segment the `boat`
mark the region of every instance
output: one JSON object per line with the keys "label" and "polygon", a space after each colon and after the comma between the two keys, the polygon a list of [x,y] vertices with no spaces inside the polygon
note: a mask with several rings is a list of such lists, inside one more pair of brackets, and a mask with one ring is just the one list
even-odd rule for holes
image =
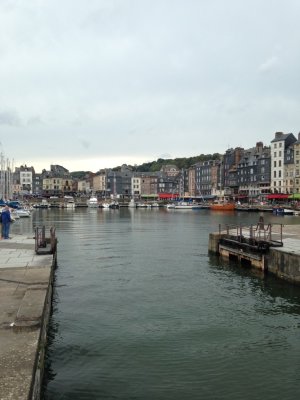
{"label": "boat", "polygon": [[273,210],[273,214],[278,215],[294,215],[294,210],[282,207],[274,207]]}
{"label": "boat", "polygon": [[191,202],[181,201],[177,203],[174,206],[175,209],[179,209],[192,210],[201,209],[202,207],[201,205]]}
{"label": "boat", "polygon": [[116,201],[112,201],[109,206],[111,209],[119,209],[119,207],[120,207],[118,202]]}
{"label": "boat", "polygon": [[97,197],[93,196],[91,196],[87,201],[87,206],[91,208],[98,208],[99,206]]}
{"label": "boat", "polygon": [[146,203],[142,202],[137,202],[136,205],[137,208],[150,208],[147,206],[150,206]]}
{"label": "boat", "polygon": [[50,203],[47,203],[49,202],[45,199],[42,199],[41,203],[38,203],[32,206],[35,208],[37,208],[48,209],[50,207]]}
{"label": "boat", "polygon": [[22,209],[23,208],[19,209],[15,209],[13,213],[14,216],[18,218],[30,217],[31,215],[30,211],[28,210]]}
{"label": "boat", "polygon": [[151,204],[151,208],[159,208],[159,203],[158,202],[154,202]]}
{"label": "boat", "polygon": [[235,205],[234,203],[226,202],[221,202],[217,203],[214,203],[210,205],[210,210],[217,211],[234,211],[235,209]]}
{"label": "boat", "polygon": [[235,210],[238,211],[255,212],[256,212],[260,211],[258,207],[255,207],[251,205],[236,205]]}
{"label": "boat", "polygon": [[128,207],[131,208],[136,208],[136,204],[134,200],[135,199],[131,199],[129,203],[128,202]]}
{"label": "boat", "polygon": [[171,203],[170,203],[166,205],[166,208],[169,209],[174,209],[175,208],[175,204]]}
{"label": "boat", "polygon": [[101,208],[105,209],[109,209],[110,207],[110,203],[106,202],[104,202],[101,204]]}
{"label": "boat", "polygon": [[72,196],[64,196],[64,207],[68,209],[73,209],[75,208],[75,204],[74,199]]}

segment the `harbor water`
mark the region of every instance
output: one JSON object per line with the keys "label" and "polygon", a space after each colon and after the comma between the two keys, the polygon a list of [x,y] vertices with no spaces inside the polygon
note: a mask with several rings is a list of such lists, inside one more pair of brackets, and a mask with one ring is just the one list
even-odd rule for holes
{"label": "harbor water", "polygon": [[[32,227],[38,225],[55,226],[58,239],[58,267],[56,271],[53,310],[50,326],[44,389],[44,400],[89,400],[94,399],[117,400],[183,400],[187,399],[224,400],[280,400],[292,400],[300,398],[300,289],[278,279],[208,255],[208,234],[218,229],[218,223],[237,223],[248,224],[257,222],[259,215],[255,213],[223,213],[206,210],[122,209],[118,210],[86,209],[52,209],[48,210],[36,210],[31,218],[16,223],[12,230],[32,231]],[[280,223],[300,223],[300,217],[277,217],[265,214],[265,220]]]}

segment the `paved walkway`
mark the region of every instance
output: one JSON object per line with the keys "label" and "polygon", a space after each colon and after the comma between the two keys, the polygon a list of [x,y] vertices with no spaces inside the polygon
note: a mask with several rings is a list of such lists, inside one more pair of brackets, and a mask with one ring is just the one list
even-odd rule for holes
{"label": "paved walkway", "polygon": [[34,248],[34,238],[21,235],[15,235],[11,240],[0,240],[0,400],[23,400],[28,399],[33,378],[41,328],[41,323],[44,310],[45,301],[48,290],[52,267],[53,255],[36,255]]}
{"label": "paved walkway", "polygon": [[283,228],[283,247],[279,248],[276,249],[279,251],[292,253],[300,255],[300,224],[298,225],[284,225]]}

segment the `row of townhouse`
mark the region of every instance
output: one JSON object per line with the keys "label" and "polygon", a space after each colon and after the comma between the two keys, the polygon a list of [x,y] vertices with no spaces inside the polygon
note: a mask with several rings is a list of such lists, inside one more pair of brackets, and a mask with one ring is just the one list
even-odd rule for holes
{"label": "row of townhouse", "polygon": [[59,165],[51,165],[49,170],[43,170],[41,174],[35,173],[34,167],[23,166],[17,167],[13,173],[12,184],[12,192],[13,196],[18,197],[21,195],[37,195],[50,197],[51,196],[71,195],[74,191],[74,181],[67,169]]}
{"label": "row of townhouse", "polygon": [[[181,178],[180,171],[176,166],[172,165],[164,166],[160,172],[136,172],[126,165],[123,165],[119,171],[115,171],[110,169],[105,169],[101,170],[94,175],[92,182],[92,189],[95,194],[104,197],[146,197],[150,198],[159,196],[164,197],[174,194],[174,198],[178,196]],[[79,183],[80,187],[84,183]]]}
{"label": "row of townhouse", "polygon": [[255,146],[249,149],[238,147],[227,150],[219,159],[200,162],[192,166],[187,170],[180,170],[174,165],[167,165],[157,172],[138,172],[124,164],[119,170],[107,169],[100,170],[96,173],[88,173],[84,179],[79,180],[72,177],[67,169],[58,165],[51,165],[49,170],[43,170],[41,174],[36,174],[33,167],[22,166],[15,169],[13,176],[13,191],[14,195],[25,194],[35,194],[49,197],[54,196],[71,195],[77,193],[83,193],[88,195],[92,192],[102,197],[160,197],[160,198],[189,196],[195,198],[212,198],[218,196],[229,196],[236,199],[243,198],[265,197],[271,194],[275,195],[300,194],[300,134],[296,137],[291,133],[276,132],[274,138],[268,147],[259,141]]}

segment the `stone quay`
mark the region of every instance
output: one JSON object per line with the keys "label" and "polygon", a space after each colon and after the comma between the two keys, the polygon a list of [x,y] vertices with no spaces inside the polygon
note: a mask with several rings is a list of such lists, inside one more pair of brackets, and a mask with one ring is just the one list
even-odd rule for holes
{"label": "stone quay", "polygon": [[209,236],[209,253],[218,255],[222,258],[236,260],[242,264],[246,264],[250,266],[275,275],[279,278],[294,284],[300,285],[300,225],[283,225],[279,224],[272,226],[271,224],[260,226],[259,222],[256,226],[240,228],[236,226],[224,229],[220,227],[218,232],[211,233]]}
{"label": "stone quay", "polygon": [[0,351],[0,400],[36,400],[40,398],[44,366],[44,356],[47,339],[47,331],[51,308],[54,270],[56,265],[56,238],[54,247],[49,250],[49,244],[42,242],[42,252],[37,251],[41,243],[37,242],[35,234],[30,237],[22,235],[16,235],[10,240],[0,240]]}

